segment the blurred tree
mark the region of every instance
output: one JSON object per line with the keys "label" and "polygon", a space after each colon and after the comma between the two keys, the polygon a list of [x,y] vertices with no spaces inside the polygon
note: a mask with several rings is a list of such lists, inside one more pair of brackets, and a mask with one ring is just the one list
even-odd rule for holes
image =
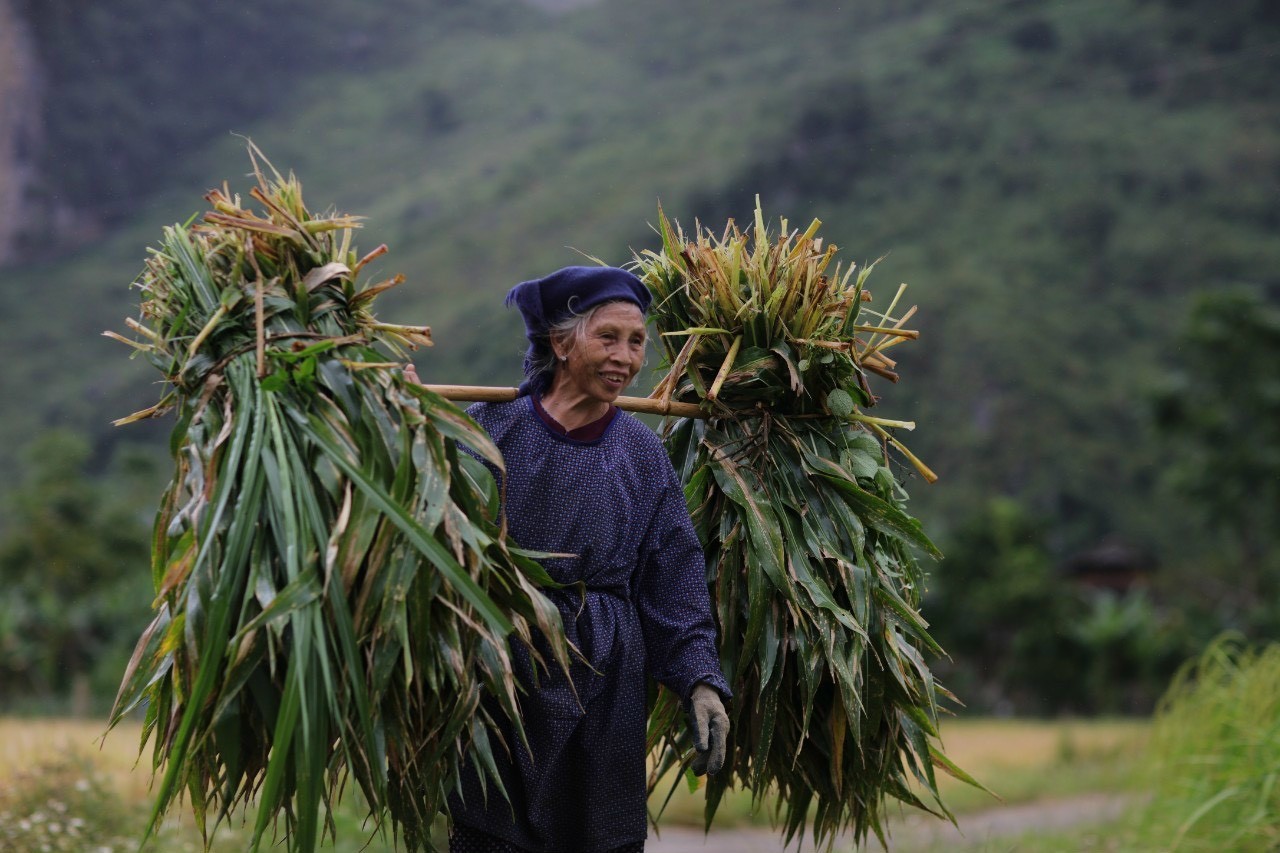
{"label": "blurred tree", "polygon": [[1158,607],[1141,589],[1119,592],[1075,584],[1056,569],[1047,541],[1050,526],[1010,498],[994,498],[959,527],[945,545],[947,557],[930,585],[923,609],[934,635],[953,658],[937,666],[939,677],[972,706],[999,713],[1146,713],[1153,706],[1175,668],[1192,649],[1176,612]]}
{"label": "blurred tree", "polygon": [[1156,396],[1155,421],[1168,446],[1168,479],[1174,487],[1189,497],[1207,525],[1208,550],[1215,569],[1234,566],[1230,571],[1196,572],[1197,588],[1219,600],[1238,627],[1274,633],[1280,626],[1280,507],[1280,357],[1280,303],[1255,290],[1237,289],[1199,294],[1178,340],[1176,370]]}
{"label": "blurred tree", "polygon": [[0,658],[0,695],[8,708],[46,707],[74,691],[80,713],[89,695],[110,699],[136,637],[145,625],[152,595],[148,562],[148,529],[140,511],[141,484],[154,478],[154,467],[143,457],[119,453],[110,476],[96,481],[86,475],[90,448],[79,435],[57,430],[34,442],[28,454],[29,475],[12,499],[12,514],[17,523],[0,542]]}
{"label": "blurred tree", "polygon": [[1063,675],[1061,663],[1079,658],[1078,640],[1065,628],[1083,614],[1082,603],[1054,572],[1046,545],[1047,527],[1010,498],[995,498],[958,527],[943,549],[947,557],[931,584],[923,609],[935,636],[953,658],[952,666],[938,668],[945,681],[953,681],[966,702],[979,703],[994,711],[1023,712],[1055,708],[1072,699],[1072,689]]}
{"label": "blurred tree", "polygon": [[1122,594],[1105,589],[1081,590],[1087,609],[1067,630],[1084,652],[1068,679],[1087,703],[1079,707],[1102,713],[1149,713],[1177,668],[1207,641],[1188,629],[1183,611],[1178,608],[1161,608],[1139,587]]}

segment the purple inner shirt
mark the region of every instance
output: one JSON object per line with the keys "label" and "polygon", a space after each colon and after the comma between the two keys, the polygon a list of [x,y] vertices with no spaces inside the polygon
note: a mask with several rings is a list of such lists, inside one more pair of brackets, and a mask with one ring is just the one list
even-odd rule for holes
{"label": "purple inner shirt", "polygon": [[609,409],[601,418],[575,429],[568,430],[551,416],[543,407],[541,401],[541,395],[534,393],[532,397],[533,408],[538,416],[547,427],[557,434],[573,440],[586,442],[599,440],[620,409],[616,406],[610,405]]}

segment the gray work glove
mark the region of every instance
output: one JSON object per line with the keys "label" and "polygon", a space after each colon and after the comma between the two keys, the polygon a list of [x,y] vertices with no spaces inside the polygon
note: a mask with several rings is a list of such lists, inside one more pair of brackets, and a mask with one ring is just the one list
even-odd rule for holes
{"label": "gray work glove", "polygon": [[689,714],[694,746],[697,753],[692,763],[692,769],[695,775],[716,774],[723,768],[726,756],[726,741],[729,728],[729,720],[718,691],[706,684],[700,683],[695,686],[691,695]]}

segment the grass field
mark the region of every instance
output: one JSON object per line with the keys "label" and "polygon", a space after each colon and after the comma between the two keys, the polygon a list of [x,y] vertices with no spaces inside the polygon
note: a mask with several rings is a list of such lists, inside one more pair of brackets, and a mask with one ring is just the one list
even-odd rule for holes
{"label": "grass field", "polygon": [[[133,850],[149,813],[149,754],[136,763],[139,726],[126,722],[100,743],[104,725],[98,720],[0,719],[0,849],[35,850],[50,842],[50,850]],[[1116,793],[1130,790],[1149,724],[1136,720],[1054,721],[959,719],[942,729],[946,749],[951,758],[998,794],[1009,805],[1062,798],[1089,792]],[[744,792],[725,799],[715,821],[716,828],[769,826],[768,806],[753,812],[749,795]],[[960,816],[1002,808],[1001,802],[948,778],[941,782],[945,803]],[[357,803],[344,802],[337,813],[338,842],[328,849],[359,851],[367,841]],[[688,791],[682,781],[664,815],[663,825],[701,825],[701,793]],[[164,828],[158,850],[200,849],[200,837],[189,814],[174,814]],[[235,819],[216,833],[214,850],[243,850],[246,833]]]}
{"label": "grass field", "polygon": [[[945,775],[938,782],[945,805],[958,815],[999,808],[1004,804],[1016,804],[1092,792],[1116,792],[1130,789],[1136,782],[1133,769],[1145,746],[1148,724],[1141,720],[1076,720],[1054,721],[979,719],[954,719],[942,729],[945,751],[949,757],[997,795],[999,799]],[[742,791],[737,797],[727,797],[717,813],[715,826],[769,825],[768,805],[753,812],[749,795]],[[702,793],[690,792],[681,781],[664,813],[663,823],[702,825]]]}
{"label": "grass field", "polygon": [[104,740],[105,723],[101,720],[83,719],[40,719],[0,718],[0,784],[8,788],[18,776],[59,756],[82,757],[90,761],[96,770],[110,780],[113,789],[128,799],[144,799],[147,794],[149,766],[145,758],[136,769],[140,725],[124,724]]}

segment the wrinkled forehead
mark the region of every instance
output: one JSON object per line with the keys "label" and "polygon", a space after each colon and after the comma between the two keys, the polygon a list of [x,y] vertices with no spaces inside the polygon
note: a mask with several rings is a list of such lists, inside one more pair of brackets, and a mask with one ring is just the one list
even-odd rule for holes
{"label": "wrinkled forehead", "polygon": [[628,301],[612,301],[599,306],[588,318],[586,326],[588,333],[609,327],[629,333],[638,332],[644,335],[647,331],[644,313],[636,304]]}

